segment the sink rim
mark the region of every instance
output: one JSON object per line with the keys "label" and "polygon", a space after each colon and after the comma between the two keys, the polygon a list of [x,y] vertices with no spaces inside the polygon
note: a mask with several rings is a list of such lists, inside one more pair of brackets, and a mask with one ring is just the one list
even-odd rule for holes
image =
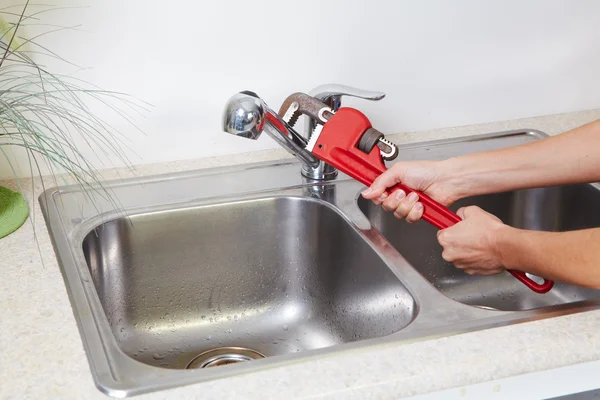
{"label": "sink rim", "polygon": [[[100,304],[95,305],[90,290],[97,296],[91,276],[86,282],[80,272],[81,268],[88,270],[86,263],[81,264],[73,254],[74,247],[72,241],[76,229],[64,220],[65,216],[55,202],[55,196],[65,193],[78,193],[81,189],[74,184],[63,188],[50,188],[40,194],[38,198],[61,271],[95,384],[102,392],[115,397],[125,397],[245,373],[319,359],[324,356],[333,356],[351,351],[367,352],[376,348],[423,341],[436,338],[558,316],[600,309],[600,300],[590,300],[524,311],[487,311],[455,301],[438,292],[431,283],[417,273],[398,252],[385,247],[387,242],[380,234],[364,224],[355,214],[362,185],[341,173],[336,180],[319,184],[302,182],[299,163],[293,159],[262,162],[148,176],[107,182],[114,190],[128,188],[140,183],[162,185],[187,179],[202,180],[229,175],[236,176],[248,171],[267,172],[276,178],[271,183],[259,185],[261,190],[240,193],[255,195],[263,192],[281,193],[313,187],[333,186],[347,195],[336,205],[344,217],[349,216],[351,228],[358,230],[362,238],[375,249],[413,297],[416,304],[416,316],[406,328],[391,335],[341,344],[332,347],[270,357],[247,363],[229,365],[225,368],[213,368],[206,370],[166,370],[150,366],[129,357],[119,348],[107,322],[98,317],[106,317]],[[538,138],[547,136],[538,130],[517,130],[410,144],[399,148],[404,149],[439,144],[481,140],[509,135],[528,135]],[[443,316],[450,309],[462,319],[451,322]],[[178,203],[163,203],[164,208],[171,209]],[[212,196],[223,203],[224,196]],[[211,197],[198,197],[209,202]],[[433,323],[441,318],[442,323]],[[75,224],[80,230],[83,225]]]}

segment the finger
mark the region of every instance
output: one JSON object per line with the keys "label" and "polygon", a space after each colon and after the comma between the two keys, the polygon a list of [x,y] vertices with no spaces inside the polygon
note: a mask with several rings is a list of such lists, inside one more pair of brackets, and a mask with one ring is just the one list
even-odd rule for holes
{"label": "finger", "polygon": [[462,207],[457,210],[457,214],[461,219],[465,219],[471,216],[471,206],[466,206],[468,207]]}
{"label": "finger", "polygon": [[399,205],[402,200],[406,197],[406,193],[402,190],[400,189],[395,191],[390,195],[388,196],[382,204],[382,207],[387,211],[392,211],[396,209]]}
{"label": "finger", "polygon": [[483,275],[486,271],[486,269],[482,268],[479,266],[475,264],[468,264],[457,262],[455,262],[455,267],[461,269],[466,272],[469,271],[473,274]]}
{"label": "finger", "polygon": [[503,269],[499,267],[489,268],[483,268],[475,266],[468,266],[462,265],[461,267],[457,267],[472,275],[475,274],[485,276],[489,276],[498,274],[503,272],[504,270]]}
{"label": "finger", "polygon": [[397,218],[402,219],[407,217],[411,210],[417,202],[419,198],[415,192],[411,192],[401,201],[399,205],[396,209],[394,213]]}
{"label": "finger", "polygon": [[454,256],[455,255],[450,255],[449,258],[453,258],[455,260],[451,261],[456,268],[464,270],[477,270],[479,266],[466,262],[465,262],[459,258]]}
{"label": "finger", "polygon": [[[455,259],[453,255],[451,250],[445,250],[447,249],[443,250],[441,255],[443,259],[447,262],[448,262],[452,263]],[[459,268],[458,265],[457,267]]]}
{"label": "finger", "polygon": [[479,207],[477,206],[465,206],[467,207],[462,207],[458,210],[457,211],[457,215],[458,215],[463,219],[470,218],[474,216],[474,215],[478,213],[480,214],[484,213],[485,214],[489,214]]}
{"label": "finger", "polygon": [[503,272],[503,269],[499,269],[495,268],[493,269],[480,269],[478,273],[482,275],[489,276],[496,275]]}
{"label": "finger", "polygon": [[422,217],[424,210],[423,204],[419,202],[417,202],[410,211],[406,218],[406,221],[410,223],[416,223]]}
{"label": "finger", "polygon": [[464,268],[463,271],[470,275],[476,275],[487,276],[496,274],[497,272],[479,268]]}
{"label": "finger", "polygon": [[385,190],[385,188],[382,190],[378,190],[376,191],[372,189],[374,188],[369,187],[367,188],[361,192],[361,194],[365,199],[369,199],[370,200],[375,199],[381,195]]}
{"label": "finger", "polygon": [[366,189],[362,194],[365,198],[370,199],[374,199],[380,196],[387,188],[392,186],[399,182],[398,172],[398,168],[396,165],[388,169],[383,173],[376,178],[369,188]]}
{"label": "finger", "polygon": [[442,229],[443,230],[438,230],[437,235],[436,233],[438,242],[443,248],[449,244],[448,237],[449,234],[448,231],[451,227],[450,228]]}
{"label": "finger", "polygon": [[378,205],[382,204],[383,201],[387,198],[388,198],[388,194],[384,192],[381,195],[374,199],[372,199],[373,202]]}

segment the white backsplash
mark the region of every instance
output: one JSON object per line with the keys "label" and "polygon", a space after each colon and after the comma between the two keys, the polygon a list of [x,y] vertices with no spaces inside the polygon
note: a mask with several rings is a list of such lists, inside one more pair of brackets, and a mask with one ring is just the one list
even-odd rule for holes
{"label": "white backsplash", "polygon": [[[209,1],[173,0],[166,2],[142,0],[56,0],[53,5],[81,7],[44,13],[42,23],[82,26],[77,30],[54,33],[43,38],[43,43],[63,57],[90,70],[76,72],[74,67],[60,69],[107,89],[130,93],[154,105],[150,113],[138,122],[146,136],[102,113],[110,122],[118,124],[132,141],[128,144],[140,157],[130,156],[133,163],[148,163],[236,153],[277,147],[267,135],[254,142],[221,133],[220,122],[223,105],[230,95],[244,89],[254,90],[275,110],[292,91],[305,91],[324,83],[335,82],[388,93],[380,103],[349,99],[345,103],[363,110],[379,130],[390,133],[424,130],[596,108],[600,107],[600,40],[597,17],[600,13],[600,2],[589,0],[480,1],[476,0],[378,1],[326,1],[306,0],[299,2],[261,1]],[[0,162],[0,178],[12,175],[5,162]],[[27,160],[21,156],[21,175],[28,175]]]}

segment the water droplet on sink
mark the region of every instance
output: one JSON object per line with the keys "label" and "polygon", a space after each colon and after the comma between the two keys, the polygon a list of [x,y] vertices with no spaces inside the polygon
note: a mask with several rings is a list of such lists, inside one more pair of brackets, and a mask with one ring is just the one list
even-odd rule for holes
{"label": "water droplet on sink", "polygon": [[232,329],[230,328],[226,330],[226,333],[232,333]]}
{"label": "water droplet on sink", "polygon": [[286,324],[284,325],[283,326],[283,330],[286,331],[288,330],[288,325]]}
{"label": "water droplet on sink", "polygon": [[210,335],[208,336],[206,336],[205,339],[207,340],[211,340],[212,336]]}
{"label": "water droplet on sink", "polygon": [[153,355],[153,359],[156,360],[160,360],[164,359],[164,356],[160,354],[156,353],[154,354]]}

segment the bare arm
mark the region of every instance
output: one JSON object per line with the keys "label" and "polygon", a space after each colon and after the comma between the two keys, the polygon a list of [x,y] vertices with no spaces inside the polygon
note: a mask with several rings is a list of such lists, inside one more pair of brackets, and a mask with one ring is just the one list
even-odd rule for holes
{"label": "bare arm", "polygon": [[442,173],[455,192],[453,197],[458,198],[518,189],[578,183],[600,182],[600,119],[559,135],[519,146],[461,156],[443,161]]}
{"label": "bare arm", "polygon": [[[525,188],[600,181],[600,121],[595,121],[563,134],[524,145],[450,159],[443,162],[449,164],[448,173],[455,173],[456,198]],[[449,257],[458,265],[475,273],[495,273],[498,267],[523,271],[547,278],[580,286],[600,289],[600,229],[589,229],[566,232],[541,232],[516,229],[505,225],[490,237],[491,246],[481,245],[476,239],[485,233],[480,229],[484,217],[480,211],[472,210],[478,226],[466,224],[448,229],[451,252]],[[475,244],[480,245],[481,256],[475,260],[469,252],[476,248]],[[494,258],[493,253],[498,259],[486,265],[486,261]]]}
{"label": "bare arm", "polygon": [[543,232],[518,229],[503,224],[498,218],[475,206],[460,208],[457,212],[463,220],[456,225],[438,232],[438,241],[443,247],[442,257],[470,274],[494,275],[507,269],[518,270],[558,281],[585,287],[600,289],[600,228],[563,232]]}
{"label": "bare arm", "polygon": [[498,236],[496,245],[503,266],[508,269],[515,269],[563,282],[585,287],[600,289],[600,229],[589,229],[566,232],[543,232],[520,230],[508,227]]}

